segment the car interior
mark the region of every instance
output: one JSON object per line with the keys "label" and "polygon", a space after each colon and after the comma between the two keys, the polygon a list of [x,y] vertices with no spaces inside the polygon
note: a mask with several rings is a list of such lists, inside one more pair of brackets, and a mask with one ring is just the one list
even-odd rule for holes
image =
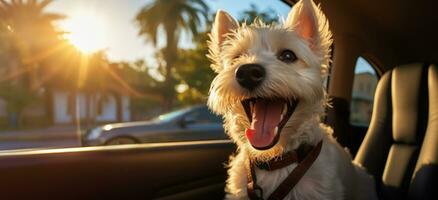
{"label": "car interior", "polygon": [[[334,39],[332,62],[327,91],[331,99],[331,105],[327,110],[325,122],[333,128],[335,137],[341,145],[349,149],[355,162],[361,164],[375,178],[379,199],[438,199],[438,123],[438,38],[434,30],[438,22],[438,17],[435,13],[438,2],[429,0],[407,1],[385,0],[354,0],[350,1],[332,0],[316,0],[329,20]],[[235,145],[229,140],[143,144],[116,146],[90,147],[37,150],[0,153],[0,190],[2,199],[41,198],[58,198],[87,199],[91,198],[182,199],[223,199],[226,176],[226,162],[236,149]],[[359,126],[349,122],[355,66],[355,61],[361,56],[371,63],[379,78],[375,95],[370,126]],[[292,7],[296,0],[282,0]]]}

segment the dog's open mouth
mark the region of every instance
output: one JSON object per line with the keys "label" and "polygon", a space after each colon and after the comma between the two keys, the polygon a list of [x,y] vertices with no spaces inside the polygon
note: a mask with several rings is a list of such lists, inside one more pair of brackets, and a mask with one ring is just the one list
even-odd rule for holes
{"label": "dog's open mouth", "polygon": [[251,145],[255,148],[259,150],[265,150],[269,149],[275,145],[278,141],[280,137],[281,130],[292,115],[298,103],[298,100],[272,99],[256,98],[245,99],[241,102],[243,106],[247,116],[251,124],[250,128],[246,129],[246,135]]}

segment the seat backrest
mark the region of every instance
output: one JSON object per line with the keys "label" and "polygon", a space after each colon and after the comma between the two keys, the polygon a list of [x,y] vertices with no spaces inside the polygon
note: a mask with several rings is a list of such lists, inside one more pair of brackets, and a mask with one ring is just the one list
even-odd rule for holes
{"label": "seat backrest", "polygon": [[372,117],[370,125],[364,140],[356,156],[355,161],[362,164],[376,179],[376,184],[379,195],[382,199],[437,199],[438,181],[438,67],[434,65],[427,65],[419,63],[397,67],[382,76],[377,86]]}

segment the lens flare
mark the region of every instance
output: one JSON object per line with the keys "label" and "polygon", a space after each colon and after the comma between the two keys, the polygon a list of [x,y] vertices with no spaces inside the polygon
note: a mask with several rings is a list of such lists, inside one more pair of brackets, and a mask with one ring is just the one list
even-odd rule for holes
{"label": "lens flare", "polygon": [[68,40],[81,51],[84,53],[92,53],[103,49],[107,47],[106,34],[107,31],[105,21],[102,16],[91,12],[81,11],[77,12],[68,18],[62,23],[60,24],[61,28],[67,33],[63,36]]}

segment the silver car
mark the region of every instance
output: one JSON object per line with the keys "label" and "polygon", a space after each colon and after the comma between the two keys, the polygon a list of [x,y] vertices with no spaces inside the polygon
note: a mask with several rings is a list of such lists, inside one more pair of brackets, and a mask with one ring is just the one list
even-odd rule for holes
{"label": "silver car", "polygon": [[178,110],[165,114],[159,116],[149,121],[132,122],[108,124],[96,127],[86,132],[82,137],[82,142],[84,146],[108,145],[123,144],[146,143],[165,142],[186,141],[205,140],[224,139],[228,138],[225,133],[222,125],[223,121],[220,117],[212,113],[206,106],[202,105],[203,106],[195,106]]}

